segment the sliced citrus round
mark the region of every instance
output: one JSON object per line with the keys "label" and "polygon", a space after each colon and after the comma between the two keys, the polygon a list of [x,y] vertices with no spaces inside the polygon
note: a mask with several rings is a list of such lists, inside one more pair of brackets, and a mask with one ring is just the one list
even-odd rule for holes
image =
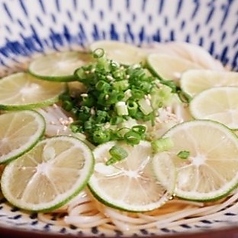
{"label": "sliced citrus round", "polygon": [[45,106],[50,105],[58,101],[59,96],[65,89],[65,83],[60,83],[50,82],[41,80],[27,73],[19,72],[21,73],[16,73],[5,77],[0,80],[0,110],[14,110],[31,109]]}
{"label": "sliced citrus round", "polygon": [[89,47],[91,51],[93,51],[100,48],[104,50],[106,54],[107,58],[114,60],[119,63],[126,65],[136,64],[144,62],[146,57],[146,53],[138,47],[131,44],[129,44],[122,42],[106,40],[102,40],[100,41],[96,41],[92,43]]}
{"label": "sliced citrus round", "polygon": [[64,52],[56,52],[44,55],[39,56],[32,61],[29,65],[29,72],[35,76],[46,80],[55,81],[66,82],[75,80],[74,73],[75,70],[80,67],[92,61],[92,58],[91,54],[85,52],[73,51],[68,51]]}
{"label": "sliced citrus round", "polygon": [[199,65],[188,60],[175,56],[171,56],[163,54],[160,54],[152,53],[147,56],[146,63],[150,71],[155,75],[164,80],[172,80],[178,83],[179,85],[179,81],[183,72],[190,69],[198,69],[202,67]]}
{"label": "sliced citrus round", "polygon": [[43,135],[45,130],[45,121],[42,116],[38,113],[34,111],[28,110],[22,110],[24,111],[10,112],[0,115],[0,164],[14,159],[25,153],[27,151],[31,149],[40,139]]}
{"label": "sliced citrus round", "polygon": [[[175,190],[175,195],[182,198],[192,200],[203,201],[216,200],[226,195],[238,186],[238,138],[229,128],[217,122],[209,120],[195,120],[179,124],[170,129],[163,137],[171,139],[174,145],[166,151],[158,154],[154,159],[172,160],[177,171]],[[161,170],[159,176],[162,181],[169,176]]]}
{"label": "sliced citrus round", "polygon": [[238,129],[238,120],[237,122],[238,115],[238,87],[217,87],[211,88],[203,91],[194,97],[189,106],[190,111],[193,117],[197,119],[209,119],[214,120],[226,125],[231,129]]}
{"label": "sliced citrus round", "polygon": [[3,172],[1,180],[1,186],[3,194],[8,201],[17,207],[28,210],[35,211],[47,211],[56,209],[65,204],[82,190],[85,186],[93,170],[94,161],[92,153],[88,146],[76,138],[67,136],[60,136],[46,139],[39,142],[34,148],[15,160],[7,164]]}
{"label": "sliced citrus round", "polygon": [[[140,144],[132,146],[127,144],[112,141],[100,145],[93,151],[95,159],[95,167],[94,172],[89,181],[89,187],[97,199],[108,205],[121,210],[134,211],[132,212],[147,211],[152,210],[161,206],[170,199],[173,193],[174,183],[175,182],[173,170],[172,169],[168,171],[170,175],[167,184],[167,190],[159,181],[155,175],[151,165],[152,151],[150,142],[145,141],[141,141]],[[126,152],[128,156],[122,160],[118,162],[107,164],[112,159],[110,151],[114,146],[121,148]]]}
{"label": "sliced citrus round", "polygon": [[195,63],[205,69],[209,69],[218,70],[220,71],[225,69],[221,62],[213,57],[205,48],[201,46],[190,42],[170,41],[171,42],[159,43],[153,43],[149,48],[145,48],[145,49],[148,53],[152,53],[165,54],[171,56],[176,56],[178,57],[189,61]]}
{"label": "sliced citrus round", "polygon": [[181,78],[180,85],[182,90],[192,97],[201,92],[205,90],[213,87],[230,86],[238,86],[238,72],[226,71],[202,70],[203,69],[197,70],[199,69],[193,69],[187,71],[183,73]]}

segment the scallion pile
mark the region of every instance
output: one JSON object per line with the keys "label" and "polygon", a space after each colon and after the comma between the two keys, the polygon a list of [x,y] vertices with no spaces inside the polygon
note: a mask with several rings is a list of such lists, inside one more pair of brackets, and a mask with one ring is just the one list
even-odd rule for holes
{"label": "scallion pile", "polygon": [[94,61],[77,69],[74,74],[77,81],[83,83],[86,89],[83,93],[77,94],[72,94],[69,90],[61,95],[62,105],[65,110],[73,114],[75,119],[71,126],[72,132],[76,132],[84,133],[89,141],[95,145],[98,145],[113,140],[122,140],[129,144],[133,145],[138,144],[141,140],[146,138],[146,127],[143,122],[150,122],[153,126],[159,108],[164,106],[170,98],[172,94],[172,89],[166,85],[162,84],[160,80],[154,76],[141,64],[136,64],[128,66],[120,64],[107,58],[104,50],[99,48],[93,52]]}

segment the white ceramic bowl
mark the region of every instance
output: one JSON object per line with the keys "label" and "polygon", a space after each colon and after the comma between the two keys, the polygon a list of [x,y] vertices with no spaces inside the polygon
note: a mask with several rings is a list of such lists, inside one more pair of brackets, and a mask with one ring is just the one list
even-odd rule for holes
{"label": "white ceramic bowl", "polygon": [[[138,45],[150,44],[154,42],[185,41],[201,46],[217,59],[234,70],[238,71],[238,1],[234,0],[128,0],[117,1],[113,0],[33,0],[29,1],[23,0],[0,0],[0,77],[19,69],[22,64],[34,55],[50,51],[59,51],[65,49],[73,49],[79,46],[85,46],[94,41],[104,39],[123,41]],[[99,233],[95,227],[84,232],[72,227],[65,227],[39,221],[36,215],[23,212],[8,205],[4,199],[0,199],[0,227],[3,234],[13,231],[16,236],[23,237],[20,231],[24,231],[30,236],[56,235],[60,234],[64,236],[73,235],[89,235],[98,236],[103,234]],[[206,231],[214,231],[220,228],[225,229],[238,223],[238,211],[229,210],[221,212],[218,220],[206,218],[186,225],[186,220],[181,224],[175,227],[167,227],[165,223],[156,233],[146,230],[140,230],[134,233],[139,236],[148,236],[152,235],[171,236],[175,234],[180,234],[184,237],[188,234]],[[119,236],[124,234],[114,231],[110,236]]]}

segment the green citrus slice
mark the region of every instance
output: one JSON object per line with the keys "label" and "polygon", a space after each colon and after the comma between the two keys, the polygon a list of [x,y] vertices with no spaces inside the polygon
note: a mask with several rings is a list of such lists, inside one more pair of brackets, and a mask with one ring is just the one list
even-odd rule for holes
{"label": "green citrus slice", "polygon": [[163,54],[160,54],[152,53],[147,56],[146,63],[150,71],[155,75],[164,80],[171,80],[179,82],[180,79],[183,72],[190,69],[198,69],[202,67],[199,65],[188,60],[175,56],[171,56]]}
{"label": "green citrus slice", "polygon": [[192,97],[205,90],[213,87],[232,86],[238,86],[238,72],[224,71],[204,70],[200,70],[194,69],[193,70],[189,70],[183,73],[181,78],[180,85],[182,90]]}
{"label": "green citrus slice", "polygon": [[45,139],[38,143],[34,148],[15,160],[9,163],[4,169],[1,180],[1,186],[3,194],[8,201],[17,207],[28,210],[35,211],[46,211],[53,210],[63,205],[80,192],[85,186],[93,170],[94,161],[92,153],[86,144],[75,138],[67,136],[61,136]]}
{"label": "green citrus slice", "polygon": [[44,133],[45,129],[45,122],[42,116],[38,113],[34,111],[28,110],[23,111],[10,112],[0,115],[0,163],[6,162],[16,158],[23,154],[34,146],[40,139]]}
{"label": "green citrus slice", "polygon": [[40,80],[29,74],[20,72],[21,73],[16,73],[5,77],[0,80],[0,110],[16,110],[31,109],[45,106],[50,105],[58,101],[59,96],[65,89],[65,83],[57,83]]}
{"label": "green citrus slice", "polygon": [[29,68],[29,72],[35,76],[46,80],[63,82],[74,81],[75,79],[74,75],[74,71],[78,68],[92,61],[92,59],[91,54],[84,52],[72,51],[68,51],[66,52],[56,52],[44,55],[42,55],[36,58],[30,63]]}
{"label": "green citrus slice", "polygon": [[[118,209],[136,212],[141,211],[147,211],[152,210],[161,206],[172,197],[175,179],[174,178],[174,174],[172,168],[169,172],[170,176],[167,182],[167,190],[159,181],[155,175],[151,165],[152,151],[150,143],[145,141],[141,141],[140,144],[132,146],[127,144],[112,141],[100,145],[93,151],[95,159],[95,169],[89,181],[89,187],[97,199],[108,205]],[[115,146],[121,148],[127,152],[128,156],[119,162],[109,165],[107,164],[111,157],[110,150]]]}
{"label": "green citrus slice", "polygon": [[92,43],[89,47],[91,51],[93,51],[99,48],[103,49],[105,51],[107,58],[111,59],[115,61],[124,65],[128,65],[141,63],[145,61],[146,55],[146,54],[143,50],[138,47],[131,44],[115,41],[105,40],[101,40],[103,41],[97,41]]}
{"label": "green citrus slice", "polygon": [[[185,199],[201,201],[206,201],[218,199],[226,195],[236,187],[238,183],[238,139],[232,131],[224,125],[217,122],[206,120],[195,120],[179,124],[169,130],[163,137],[168,138],[173,142],[173,146],[166,151],[159,154],[158,153],[154,160],[161,159],[164,161],[169,160],[174,163],[177,173],[176,177],[175,194],[177,196]],[[160,178],[163,182],[169,176],[160,169]]]}
{"label": "green citrus slice", "polygon": [[190,111],[193,117],[197,119],[209,119],[214,120],[226,125],[231,129],[238,129],[238,120],[237,122],[238,114],[238,87],[217,87],[211,88],[203,91],[194,97],[189,106]]}
{"label": "green citrus slice", "polygon": [[171,42],[159,43],[152,43],[151,47],[144,49],[151,53],[164,54],[171,56],[175,56],[189,61],[194,63],[200,66],[205,69],[210,69],[222,71],[224,70],[224,67],[220,61],[215,59],[204,47],[190,42],[174,41],[169,41]]}

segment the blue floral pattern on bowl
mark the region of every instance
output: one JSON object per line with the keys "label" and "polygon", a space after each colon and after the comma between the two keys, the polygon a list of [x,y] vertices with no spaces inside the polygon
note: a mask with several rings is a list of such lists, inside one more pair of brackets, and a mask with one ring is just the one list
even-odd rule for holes
{"label": "blue floral pattern on bowl", "polygon": [[123,0],[119,3],[112,0],[101,0],[99,4],[96,0],[83,1],[71,0],[66,1],[60,0],[34,0],[30,1],[18,0],[5,1],[1,0],[0,5],[0,13],[2,17],[1,24],[0,53],[0,62],[6,69],[14,64],[18,62],[20,56],[29,56],[36,52],[44,52],[48,49],[60,50],[63,46],[69,48],[75,45],[80,45],[84,46],[93,41],[103,39],[110,39],[129,42],[139,45],[145,43],[156,41],[162,42],[174,40],[191,42],[202,46],[214,56],[225,64],[230,64],[236,71],[238,67],[238,20],[237,13],[238,3],[234,0],[220,0],[222,1],[208,0],[203,1],[195,0],[191,1],[183,0],[179,0],[175,1],[171,0],[141,0],[137,1],[127,0]]}

